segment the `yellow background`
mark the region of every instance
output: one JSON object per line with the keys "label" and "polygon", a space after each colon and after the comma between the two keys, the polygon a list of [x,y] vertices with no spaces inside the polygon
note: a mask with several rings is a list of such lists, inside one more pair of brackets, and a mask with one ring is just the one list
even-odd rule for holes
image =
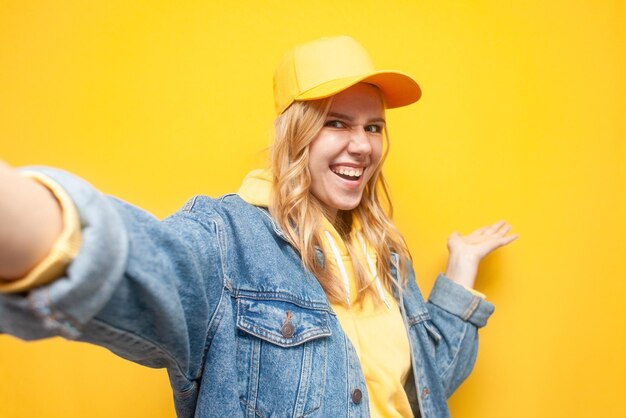
{"label": "yellow background", "polygon": [[[624,1],[519,0],[425,1],[162,1],[45,1],[1,0],[0,9],[0,157],[13,165],[40,164],[59,166],[75,172],[102,189],[163,216],[177,209],[193,194],[219,195],[236,189],[245,172],[264,163],[273,112],[271,82],[274,65],[291,45],[325,35],[350,34],[368,47],[379,67],[399,68],[416,76],[425,91],[419,104],[387,113],[393,144],[386,169],[394,197],[397,223],[409,242],[421,286],[427,294],[437,272],[445,268],[445,239],[454,228],[464,232],[505,217],[522,237],[511,246],[486,259],[477,285],[497,306],[496,314],[481,332],[481,347],[475,371],[450,401],[453,417],[625,417],[626,369],[626,248],[626,5]],[[5,335],[0,338],[0,417],[174,417],[173,406],[165,372],[132,365],[99,348],[57,339],[27,344]]]}

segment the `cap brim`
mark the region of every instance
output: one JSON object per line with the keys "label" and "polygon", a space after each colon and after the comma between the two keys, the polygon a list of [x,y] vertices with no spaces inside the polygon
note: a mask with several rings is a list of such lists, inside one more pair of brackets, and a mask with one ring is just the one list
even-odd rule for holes
{"label": "cap brim", "polygon": [[421,96],[421,89],[415,80],[407,74],[395,71],[376,71],[367,74],[337,79],[329,81],[306,91],[297,96],[294,100],[303,101],[321,99],[334,95],[360,82],[364,82],[372,84],[378,87],[383,94],[386,108],[394,108],[408,105],[417,101]]}

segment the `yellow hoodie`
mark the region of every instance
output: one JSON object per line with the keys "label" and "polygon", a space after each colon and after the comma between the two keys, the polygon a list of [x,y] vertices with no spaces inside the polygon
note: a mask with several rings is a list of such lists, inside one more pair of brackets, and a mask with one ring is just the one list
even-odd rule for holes
{"label": "yellow hoodie", "polygon": [[[326,241],[322,244],[326,262],[336,278],[345,284],[349,307],[335,303],[330,303],[342,327],[357,352],[365,378],[369,396],[371,417],[413,417],[403,385],[411,369],[410,348],[408,339],[398,306],[394,298],[383,288],[375,277],[376,267],[376,255],[363,238],[360,225],[355,222],[349,236],[362,250],[357,256],[375,281],[376,289],[384,303],[376,303],[368,295],[362,305],[355,304],[358,295],[352,262],[343,240],[330,222],[324,218],[322,228]],[[238,193],[243,200],[256,206],[268,207],[271,188],[271,177],[269,172],[264,170],[255,170],[247,175]]]}

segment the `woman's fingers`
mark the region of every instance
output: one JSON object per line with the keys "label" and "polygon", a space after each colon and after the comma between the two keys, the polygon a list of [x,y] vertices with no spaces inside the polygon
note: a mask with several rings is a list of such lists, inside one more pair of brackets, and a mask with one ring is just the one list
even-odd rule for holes
{"label": "woman's fingers", "polygon": [[507,224],[504,220],[501,220],[487,227],[484,233],[484,234],[488,234],[492,235],[498,231],[504,226]]}
{"label": "woman's fingers", "polygon": [[502,237],[506,235],[512,228],[511,224],[505,223],[501,225],[494,233],[495,236]]}
{"label": "woman's fingers", "polygon": [[505,221],[501,220],[491,225],[485,226],[476,230],[469,234],[464,236],[457,232],[453,232],[449,237],[448,244],[455,247],[460,246],[465,247],[467,251],[477,251],[477,253],[485,255],[490,252],[498,248],[508,244],[517,238],[517,234],[508,235],[513,227]]}
{"label": "woman's fingers", "polygon": [[501,220],[491,225],[481,228],[474,232],[478,232],[480,231],[479,235],[486,236],[495,236],[500,237],[505,235],[511,230],[512,226],[505,221]]}
{"label": "woman's fingers", "polygon": [[506,235],[512,228],[504,219],[493,224],[482,227],[474,231],[468,235],[468,237],[485,238],[491,236],[501,237]]}
{"label": "woman's fingers", "polygon": [[506,245],[518,238],[520,236],[517,234],[512,234],[510,235],[502,236],[494,240],[495,244],[496,242],[496,246],[495,248],[501,247]]}
{"label": "woman's fingers", "polygon": [[472,235],[479,236],[484,234],[491,226],[485,226],[476,230],[469,235]]}
{"label": "woman's fingers", "polygon": [[518,238],[520,236],[517,234],[514,234],[510,235],[502,237],[498,240],[498,244],[497,248],[507,245]]}

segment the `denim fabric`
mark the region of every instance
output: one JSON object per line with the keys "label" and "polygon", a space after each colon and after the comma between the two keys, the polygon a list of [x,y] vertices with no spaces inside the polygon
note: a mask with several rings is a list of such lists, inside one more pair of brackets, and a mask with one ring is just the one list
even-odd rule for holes
{"label": "denim fabric", "polygon": [[[301,260],[264,209],[247,204],[234,194],[217,199],[195,196],[183,209],[162,221],[133,206],[100,193],[80,179],[61,171],[41,168],[41,172],[56,180],[70,194],[80,214],[84,243],[64,278],[24,294],[0,294],[0,331],[28,340],[58,335],[103,346],[123,357],[150,367],[167,367],[178,417],[369,417],[368,396],[360,363],[315,277],[303,269]],[[417,417],[437,418],[449,416],[446,400],[472,370],[477,350],[477,328],[484,326],[494,307],[443,276],[439,276],[427,303],[423,300],[412,271],[406,288],[395,291],[411,343],[413,372],[406,389]],[[358,388],[363,394],[361,402],[353,401],[352,393]]]}

